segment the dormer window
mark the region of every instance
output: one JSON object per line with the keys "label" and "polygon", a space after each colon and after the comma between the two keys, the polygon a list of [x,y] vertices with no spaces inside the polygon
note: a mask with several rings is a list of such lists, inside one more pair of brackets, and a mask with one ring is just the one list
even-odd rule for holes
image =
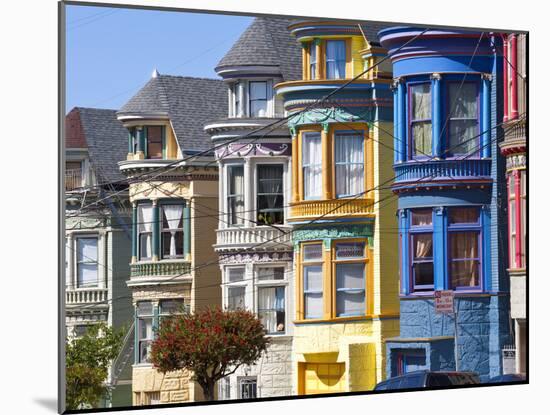
{"label": "dormer window", "polygon": [[345,79],[348,60],[349,39],[326,40],[324,39],[315,39],[304,45],[307,58],[304,62],[305,68],[304,76],[309,80],[322,79]]}
{"label": "dormer window", "polygon": [[160,125],[155,126],[141,126],[129,128],[129,144],[128,151],[133,154],[143,153],[144,159],[161,159],[164,157],[165,139],[165,128]]}
{"label": "dormer window", "polygon": [[162,126],[150,126],[146,128],[147,152],[147,158],[152,159],[161,159],[163,156],[163,141]]}
{"label": "dormer window", "polygon": [[252,81],[242,80],[234,83],[229,86],[229,117],[236,118],[241,118],[245,117],[256,118],[270,117],[277,116],[276,104],[274,101],[272,89],[274,81],[271,78],[266,80],[256,80]]}

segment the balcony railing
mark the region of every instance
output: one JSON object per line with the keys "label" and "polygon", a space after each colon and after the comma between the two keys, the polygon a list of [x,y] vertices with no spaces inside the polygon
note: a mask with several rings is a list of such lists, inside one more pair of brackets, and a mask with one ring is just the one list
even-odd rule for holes
{"label": "balcony railing", "polygon": [[90,288],[86,289],[82,289],[66,290],[66,304],[70,305],[89,304],[107,302],[107,289],[103,288]]}
{"label": "balcony railing", "polygon": [[325,217],[338,216],[354,216],[369,215],[374,212],[374,202],[372,198],[367,198],[361,197],[354,199],[341,199],[321,200],[303,201],[296,203],[291,206],[291,219],[314,217],[325,216]]}
{"label": "balcony railing", "polygon": [[80,169],[72,169],[70,170],[65,170],[65,190],[68,191],[74,190],[74,189],[82,187],[82,170]]}
{"label": "balcony railing", "polygon": [[191,267],[190,261],[185,261],[181,260],[177,261],[173,261],[159,260],[161,261],[136,263],[130,265],[131,278],[144,277],[165,277],[182,276],[190,273]]}
{"label": "balcony railing", "polygon": [[413,181],[420,183],[424,182],[443,181],[451,181],[455,179],[490,179],[491,160],[471,159],[466,160],[454,160],[409,162],[398,164],[394,166],[395,176],[395,183],[398,184]]}
{"label": "balcony railing", "polygon": [[281,225],[276,225],[278,229],[271,227],[262,227],[240,228],[223,229],[217,230],[217,243],[215,247],[216,250],[223,250],[239,248],[244,248],[261,244],[260,246],[263,250],[267,246],[281,249],[290,248],[291,244],[290,231],[290,227],[286,227]]}

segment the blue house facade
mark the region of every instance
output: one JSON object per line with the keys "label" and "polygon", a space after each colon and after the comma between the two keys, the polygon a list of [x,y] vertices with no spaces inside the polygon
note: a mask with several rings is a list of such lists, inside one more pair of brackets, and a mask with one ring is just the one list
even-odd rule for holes
{"label": "blue house facade", "polygon": [[[489,33],[403,27],[392,27],[378,32],[382,46],[389,51],[393,66],[394,84],[394,191],[398,196],[400,276],[400,336],[386,340],[387,356],[386,367],[388,378],[418,369],[474,371],[484,380],[502,373],[501,349],[509,342],[509,285],[506,279],[507,256],[505,211],[497,203],[505,193],[504,162],[497,148],[497,139],[500,129],[502,100],[500,38]],[[436,291],[453,290],[455,315],[435,313],[434,298]]]}

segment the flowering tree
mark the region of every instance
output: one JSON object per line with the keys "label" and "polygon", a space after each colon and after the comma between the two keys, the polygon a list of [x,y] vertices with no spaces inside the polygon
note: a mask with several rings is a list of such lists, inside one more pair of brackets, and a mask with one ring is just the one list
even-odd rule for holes
{"label": "flowering tree", "polygon": [[251,312],[244,310],[229,311],[218,308],[212,308],[192,314],[177,315],[163,320],[152,346],[151,355],[151,361],[158,370],[164,373],[175,370],[186,369],[193,373],[193,378],[202,388],[205,398],[210,401],[214,399],[214,388],[217,381],[235,372],[239,366],[252,364],[258,360],[266,349],[268,342],[263,325]]}

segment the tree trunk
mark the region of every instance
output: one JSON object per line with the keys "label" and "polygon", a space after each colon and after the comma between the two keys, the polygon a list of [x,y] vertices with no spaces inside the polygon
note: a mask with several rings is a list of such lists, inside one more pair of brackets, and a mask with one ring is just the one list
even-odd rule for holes
{"label": "tree trunk", "polygon": [[213,401],[215,400],[215,396],[214,392],[215,388],[215,383],[213,380],[209,379],[203,383],[199,383],[203,391],[203,394],[206,401]]}

